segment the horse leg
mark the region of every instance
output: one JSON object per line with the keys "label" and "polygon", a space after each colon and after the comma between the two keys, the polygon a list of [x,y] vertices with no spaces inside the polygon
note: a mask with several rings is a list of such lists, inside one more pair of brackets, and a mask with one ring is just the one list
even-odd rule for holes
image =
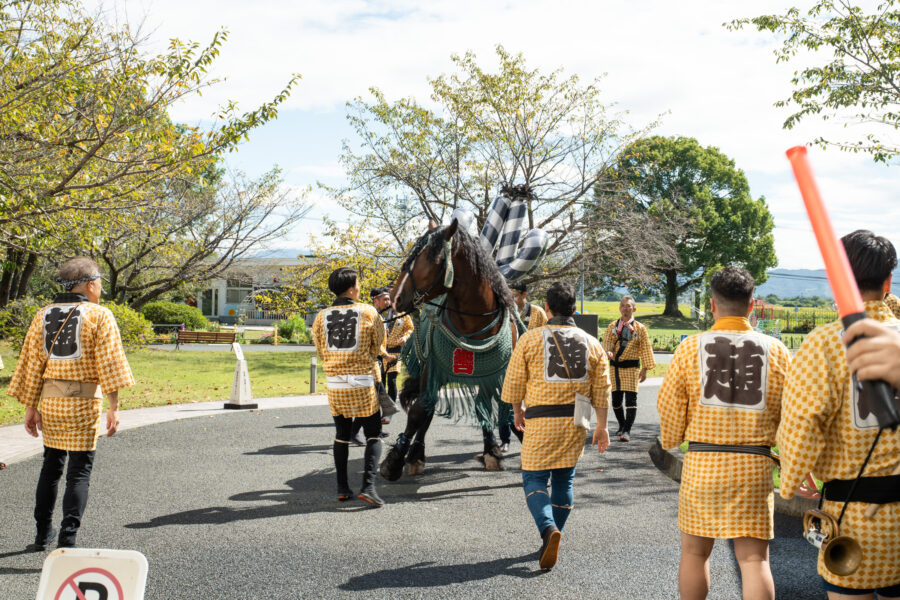
{"label": "horse leg", "polygon": [[494,435],[493,428],[483,427],[482,429],[484,445],[483,458],[485,469],[489,471],[500,471],[504,470],[501,462],[504,456],[500,451],[499,445]]}
{"label": "horse leg", "polygon": [[408,410],[407,422],[405,430],[397,436],[396,444],[390,449],[380,465],[379,471],[383,477],[389,481],[396,481],[402,476],[406,455],[409,451],[412,439],[420,426],[421,417],[411,409],[418,405],[416,399],[419,392],[419,383],[417,379],[409,378],[404,385],[401,397],[403,407]]}
{"label": "horse leg", "polygon": [[423,475],[426,460],[425,455],[425,437],[432,421],[434,413],[428,411],[422,406],[421,402],[417,402],[410,410],[409,415],[409,423],[415,422],[418,426],[408,454],[406,458],[406,467],[408,475]]}

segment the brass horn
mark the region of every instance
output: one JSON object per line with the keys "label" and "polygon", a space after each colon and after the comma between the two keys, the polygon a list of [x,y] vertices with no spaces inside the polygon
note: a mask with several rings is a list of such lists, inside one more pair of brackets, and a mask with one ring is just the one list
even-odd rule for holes
{"label": "brass horn", "polygon": [[853,537],[840,535],[839,527],[834,517],[820,510],[808,510],[804,517],[804,525],[805,537],[808,542],[820,549],[823,554],[823,560],[826,568],[832,573],[839,576],[848,576],[855,572],[860,566],[863,555],[860,544]]}

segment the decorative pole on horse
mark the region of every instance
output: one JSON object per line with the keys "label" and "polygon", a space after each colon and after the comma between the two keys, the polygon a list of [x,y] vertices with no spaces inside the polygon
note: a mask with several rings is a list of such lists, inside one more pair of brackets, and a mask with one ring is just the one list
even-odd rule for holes
{"label": "decorative pole on horse", "polygon": [[[520,186],[515,188],[505,187],[493,204],[480,236],[472,236],[475,218],[469,211],[456,210],[450,225],[441,228],[432,222],[428,232],[418,240],[402,268],[392,294],[395,309],[402,312],[418,312],[413,333],[400,355],[409,374],[400,396],[401,404],[408,412],[407,426],[380,466],[382,475],[392,481],[399,478],[405,465],[409,474],[423,474],[425,461],[425,435],[435,414],[456,419],[466,419],[480,425],[483,431],[485,468],[500,471],[501,454],[493,433],[496,423],[512,419],[508,405],[500,406],[499,399],[506,368],[515,342],[524,330],[504,277],[515,279],[525,276],[537,267],[545,252],[547,237],[539,228],[528,232],[520,247],[530,189]],[[499,243],[496,261],[490,254]]]}

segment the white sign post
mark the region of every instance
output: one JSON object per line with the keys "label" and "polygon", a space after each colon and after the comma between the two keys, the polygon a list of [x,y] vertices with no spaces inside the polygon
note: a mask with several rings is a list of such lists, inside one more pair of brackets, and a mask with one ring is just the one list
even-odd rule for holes
{"label": "white sign post", "polygon": [[258,404],[252,402],[252,395],[249,376],[246,361],[244,357],[239,343],[233,342],[232,348],[236,355],[237,361],[233,379],[233,385],[229,401],[225,403],[224,409],[254,409],[258,408]]}
{"label": "white sign post", "polygon": [[44,563],[37,595],[37,600],[121,600],[143,600],[148,569],[148,563],[145,556],[138,551],[73,548],[56,549],[46,557]]}

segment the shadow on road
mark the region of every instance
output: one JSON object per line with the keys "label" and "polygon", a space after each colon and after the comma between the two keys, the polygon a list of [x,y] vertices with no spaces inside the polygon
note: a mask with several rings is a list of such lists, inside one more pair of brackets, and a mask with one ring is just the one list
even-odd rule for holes
{"label": "shadow on road", "polygon": [[[236,508],[229,506],[213,506],[154,517],[150,521],[127,524],[126,529],[143,529],[174,525],[219,525],[237,521],[261,519],[325,512],[343,512],[370,509],[368,505],[358,501],[339,503],[331,493],[335,488],[334,469],[314,470],[307,475],[285,482],[289,489],[272,489],[239,493],[228,498],[231,502],[271,502],[273,505]],[[471,477],[466,473],[436,466],[445,462],[460,462],[471,459],[471,454],[459,455],[441,455],[431,466],[426,476],[413,478],[405,477],[395,484],[389,486],[380,481],[380,493],[389,505],[410,502],[431,502],[466,496],[488,496],[500,489],[521,486],[520,482],[475,486],[463,485],[449,489],[439,489],[423,492],[421,488],[459,481],[463,483]],[[358,485],[358,475],[362,470],[362,458],[350,461],[351,485]]]}
{"label": "shadow on road", "polygon": [[334,427],[334,423],[311,423],[307,424],[298,424],[282,425],[277,427],[277,429],[287,429],[310,428],[327,428]]}
{"label": "shadow on road", "polygon": [[536,562],[536,552],[513,558],[505,558],[470,564],[444,565],[433,566],[434,562],[423,562],[395,569],[387,569],[351,578],[337,588],[346,591],[369,591],[387,588],[429,588],[489,579],[503,575],[526,579],[540,576],[550,571],[533,570],[523,566],[515,566],[527,561]]}
{"label": "shadow on road", "polygon": [[261,449],[251,452],[245,452],[244,456],[267,455],[283,456],[286,455],[297,455],[311,453],[330,453],[332,450],[332,445],[314,445],[310,446],[296,445],[279,445]]}

